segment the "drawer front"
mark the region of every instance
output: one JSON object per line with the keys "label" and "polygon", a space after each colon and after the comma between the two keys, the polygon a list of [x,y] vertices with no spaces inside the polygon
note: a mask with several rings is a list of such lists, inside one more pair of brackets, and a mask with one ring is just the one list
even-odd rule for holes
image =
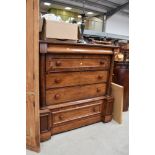
{"label": "drawer front", "polygon": [[71,121],[67,123],[63,124],[62,122],[62,125],[57,125],[57,126],[55,125],[52,129],[52,134],[55,134],[71,130],[77,128],[88,125],[99,122],[102,120],[100,113],[99,115],[95,115],[91,117],[87,117],[75,120],[76,121]]}
{"label": "drawer front", "polygon": [[73,72],[55,73],[47,74],[46,77],[46,89],[53,88],[62,87],[71,86],[87,84],[99,83],[103,82],[107,82],[108,75],[108,71],[88,71],[86,72]]}
{"label": "drawer front", "polygon": [[46,59],[46,70],[47,72],[68,70],[68,71],[75,70],[86,70],[90,69],[91,70],[99,68],[107,70],[108,68],[109,70],[110,64],[110,56],[104,56],[103,58],[93,59],[84,59],[86,58],[82,59],[78,58],[79,59],[73,59],[69,58],[61,59],[55,58],[53,59],[47,56]]}
{"label": "drawer front", "polygon": [[93,97],[97,97],[105,95],[106,91],[106,84],[102,83],[103,84],[97,84],[81,86],[70,87],[62,88],[51,89],[46,91],[46,105],[51,105],[66,102],[70,101],[74,101],[78,100],[91,98]]}
{"label": "drawer front", "polygon": [[104,101],[98,101],[91,105],[88,105],[80,107],[64,110],[56,112],[53,112],[53,122],[54,124],[58,124],[63,122],[70,121],[84,117],[85,117],[96,114],[101,113],[101,109],[102,103]]}

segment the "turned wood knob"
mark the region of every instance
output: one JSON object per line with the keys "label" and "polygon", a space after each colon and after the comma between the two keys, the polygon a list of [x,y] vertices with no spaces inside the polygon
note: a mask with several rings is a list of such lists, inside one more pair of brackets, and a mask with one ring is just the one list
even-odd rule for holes
{"label": "turned wood knob", "polygon": [[62,63],[60,61],[56,61],[56,66],[61,66]]}
{"label": "turned wood knob", "polygon": [[55,79],[54,82],[56,83],[60,83],[61,81],[61,79]]}
{"label": "turned wood knob", "polygon": [[57,93],[54,97],[55,99],[59,99],[60,97],[59,93],[58,95]]}
{"label": "turned wood knob", "polygon": [[59,118],[61,120],[63,120],[63,116],[60,115]]}
{"label": "turned wood knob", "polygon": [[101,92],[101,89],[99,88],[97,88],[97,92]]}
{"label": "turned wood knob", "polygon": [[80,66],[81,65],[84,63],[80,62]]}
{"label": "turned wood knob", "polygon": [[102,75],[98,75],[98,79],[102,79],[104,77]]}
{"label": "turned wood knob", "polygon": [[101,65],[104,65],[105,63],[102,59],[100,62]]}

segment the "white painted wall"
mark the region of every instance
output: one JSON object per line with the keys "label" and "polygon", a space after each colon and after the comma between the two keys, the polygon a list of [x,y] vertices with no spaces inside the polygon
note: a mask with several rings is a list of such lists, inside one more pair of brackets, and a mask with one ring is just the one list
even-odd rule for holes
{"label": "white painted wall", "polygon": [[121,35],[129,36],[129,16],[121,14],[122,13],[117,13],[111,17],[107,20],[106,27],[106,31],[107,33],[111,33]]}

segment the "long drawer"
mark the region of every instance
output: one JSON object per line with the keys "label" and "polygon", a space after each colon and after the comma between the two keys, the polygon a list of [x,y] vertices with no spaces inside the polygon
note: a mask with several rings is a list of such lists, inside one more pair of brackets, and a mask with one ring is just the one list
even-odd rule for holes
{"label": "long drawer", "polygon": [[96,101],[86,102],[86,103],[78,105],[78,106],[76,105],[70,108],[68,108],[61,110],[60,109],[55,111],[51,112],[52,116],[53,119],[51,120],[53,125],[52,133],[55,134],[61,132],[67,131],[73,129],[83,126],[87,125],[101,121],[102,113],[104,110],[104,100],[98,100]]}
{"label": "long drawer", "polygon": [[104,97],[97,97],[97,98],[82,100],[80,100],[76,102],[69,102],[65,104],[55,105],[48,106],[48,108],[44,108],[40,110],[41,117],[40,119],[41,141],[43,141],[49,139],[51,135],[62,132],[70,130],[87,125],[101,121],[102,121],[103,117],[103,113],[104,114],[106,109]]}
{"label": "long drawer", "polygon": [[71,121],[65,124],[59,125],[61,126],[56,126],[52,128],[52,134],[55,134],[67,131],[81,127],[95,123],[100,122],[102,119],[101,114],[95,114],[97,115],[93,115],[89,117],[85,117],[80,119],[74,120],[76,121]]}
{"label": "long drawer", "polygon": [[94,102],[94,104],[88,105],[83,106],[69,109],[65,110],[61,110],[56,112],[53,112],[53,121],[54,125],[57,125],[65,122],[72,121],[76,119],[83,118],[81,117],[86,117],[92,115],[101,113],[101,109],[102,103],[104,101],[97,101],[99,102]]}
{"label": "long drawer", "polygon": [[76,71],[81,70],[95,70],[100,68],[100,69],[104,70],[108,70],[110,67],[110,56],[105,56],[102,58],[93,59],[89,58],[82,58],[84,59],[78,58],[63,58],[65,59],[61,58],[60,59],[58,58],[52,58],[48,56],[46,58],[46,70],[47,72],[58,71],[67,71],[78,70]]}
{"label": "long drawer", "polygon": [[105,95],[106,91],[106,85],[105,83],[101,83],[99,84],[86,85],[80,86],[75,86],[71,87],[61,88],[50,89],[46,91],[46,105],[50,105],[57,104],[70,101],[73,101],[85,99],[96,97],[97,97]]}
{"label": "long drawer", "polygon": [[87,84],[99,83],[103,82],[107,82],[108,75],[108,71],[86,71],[84,72],[72,72],[56,73],[46,74],[46,89],[53,88],[63,87],[70,86],[80,85]]}

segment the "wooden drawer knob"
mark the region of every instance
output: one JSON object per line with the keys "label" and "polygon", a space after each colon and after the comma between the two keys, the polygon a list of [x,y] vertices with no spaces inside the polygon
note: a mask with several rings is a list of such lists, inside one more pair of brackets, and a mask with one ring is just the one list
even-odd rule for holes
{"label": "wooden drawer knob", "polygon": [[99,88],[97,88],[97,92],[101,92],[101,89]]}
{"label": "wooden drawer knob", "polygon": [[56,61],[56,66],[61,66],[63,64],[59,61]]}
{"label": "wooden drawer knob", "polygon": [[60,115],[59,118],[59,120],[63,120],[63,116]]}
{"label": "wooden drawer knob", "polygon": [[60,83],[61,81],[61,79],[55,79],[54,82],[56,83]]}
{"label": "wooden drawer knob", "polygon": [[57,94],[53,97],[56,99],[60,99],[60,94]]}
{"label": "wooden drawer knob", "polygon": [[103,78],[103,76],[102,75],[98,75],[98,78],[99,80]]}
{"label": "wooden drawer knob", "polygon": [[100,65],[104,65],[105,63],[102,59],[100,62]]}

